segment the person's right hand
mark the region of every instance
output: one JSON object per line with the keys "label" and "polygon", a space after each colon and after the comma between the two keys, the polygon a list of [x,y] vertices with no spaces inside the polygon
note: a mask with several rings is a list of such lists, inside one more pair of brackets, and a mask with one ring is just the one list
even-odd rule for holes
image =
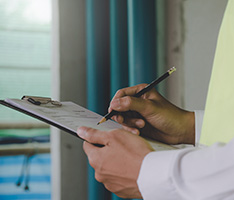
{"label": "person's right hand", "polygon": [[109,112],[113,110],[117,111],[121,113],[112,117],[112,119],[123,125],[128,130],[134,133],[139,134],[146,137],[169,144],[195,144],[195,121],[193,112],[186,111],[179,108],[168,101],[163,97],[154,89],[151,90],[138,98],[132,96],[134,95],[146,86],[146,84],[141,84],[136,86],[120,89],[115,95],[110,103]]}

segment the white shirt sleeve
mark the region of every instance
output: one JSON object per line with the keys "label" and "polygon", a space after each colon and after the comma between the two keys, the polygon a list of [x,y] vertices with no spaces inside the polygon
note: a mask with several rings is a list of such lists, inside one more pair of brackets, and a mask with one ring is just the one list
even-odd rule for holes
{"label": "white shirt sleeve", "polygon": [[194,111],[195,115],[195,145],[198,146],[199,144],[200,138],[202,127],[204,114],[204,110],[196,110]]}
{"label": "white shirt sleeve", "polygon": [[140,191],[144,200],[187,200],[224,200],[234,199],[234,139],[229,143],[225,145],[220,143],[214,144],[213,146],[202,149],[192,148],[177,150],[154,152],[149,153],[143,160],[139,175],[137,182]]}

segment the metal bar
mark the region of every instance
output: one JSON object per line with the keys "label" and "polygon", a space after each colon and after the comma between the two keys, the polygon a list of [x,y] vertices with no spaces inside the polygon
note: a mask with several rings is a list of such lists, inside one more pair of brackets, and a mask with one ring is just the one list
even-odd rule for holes
{"label": "metal bar", "polygon": [[0,156],[20,155],[25,154],[35,154],[50,153],[50,143],[29,143],[25,144],[16,144],[4,145],[0,145]]}
{"label": "metal bar", "polygon": [[1,122],[0,125],[0,129],[43,129],[51,127],[48,124],[44,123],[39,123],[23,122],[18,122],[14,123],[10,122]]}

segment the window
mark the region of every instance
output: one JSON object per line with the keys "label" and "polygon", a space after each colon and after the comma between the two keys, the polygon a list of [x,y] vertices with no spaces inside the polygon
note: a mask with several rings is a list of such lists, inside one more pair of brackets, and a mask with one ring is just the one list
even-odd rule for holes
{"label": "window", "polygon": [[[43,96],[50,96],[51,90],[51,0],[0,0],[0,99],[13,98],[20,98],[24,95]],[[50,199],[50,154],[38,154],[25,152],[25,157],[23,154],[24,147],[28,145],[27,141],[36,141],[40,147],[41,142],[48,142],[50,131],[48,126],[27,116],[4,107],[0,105],[0,145],[0,169],[0,199]],[[11,152],[12,156],[3,156],[6,152]],[[26,140],[26,144],[20,144],[23,150],[21,151],[18,143],[22,143]],[[19,187],[15,186],[18,181],[22,182]],[[43,143],[46,148],[50,148]]]}
{"label": "window", "polygon": [[[21,98],[22,95],[33,95],[50,96],[50,84],[51,48],[50,46],[51,42],[51,8],[49,0],[0,0],[0,98]],[[25,120],[26,117],[7,110],[1,107],[0,110],[0,121],[3,122]]]}

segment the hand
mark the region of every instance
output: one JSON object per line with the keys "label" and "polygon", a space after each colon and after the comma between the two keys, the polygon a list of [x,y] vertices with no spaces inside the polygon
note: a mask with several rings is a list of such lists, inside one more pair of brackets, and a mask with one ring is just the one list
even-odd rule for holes
{"label": "hand", "polygon": [[139,98],[132,97],[135,94],[146,86],[146,84],[141,84],[139,85],[122,89],[117,92],[110,103],[109,112],[113,110],[124,112],[120,115],[114,116],[111,118],[119,123],[124,125],[125,129],[134,133],[139,133],[139,129],[142,135],[158,141],[170,144],[179,144],[183,143],[190,144],[195,144],[195,126],[194,113],[187,111],[181,109],[172,104],[163,97],[154,89],[151,90],[143,95]]}
{"label": "hand", "polygon": [[[88,141],[83,143],[83,148],[88,157],[89,162],[91,166],[95,169],[95,176],[96,180],[103,183],[108,190],[123,198],[142,198],[137,185],[137,180],[141,164],[144,158],[149,152],[153,151],[152,147],[141,137],[130,133],[122,129],[118,129],[109,131],[102,131],[90,128],[84,127],[80,127],[77,132],[78,135],[86,141]],[[100,148],[91,144],[101,144],[106,146]]]}

